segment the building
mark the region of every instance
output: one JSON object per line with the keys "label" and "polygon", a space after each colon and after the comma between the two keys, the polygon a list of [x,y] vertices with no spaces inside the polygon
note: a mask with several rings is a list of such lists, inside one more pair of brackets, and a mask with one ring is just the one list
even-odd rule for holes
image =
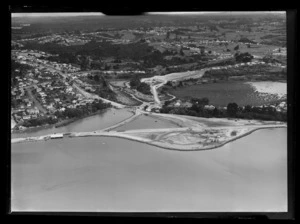
{"label": "building", "polygon": [[63,134],[58,134],[60,133],[56,134],[52,134],[51,137],[50,135],[51,139],[63,138]]}
{"label": "building", "polygon": [[36,108],[30,108],[32,109],[27,109],[27,112],[30,114],[38,114],[39,112],[40,111]]}
{"label": "building", "polygon": [[216,108],[212,105],[205,105],[204,108],[210,110],[214,110]]}
{"label": "building", "polygon": [[181,105],[181,101],[177,101],[174,105],[175,107],[179,107]]}

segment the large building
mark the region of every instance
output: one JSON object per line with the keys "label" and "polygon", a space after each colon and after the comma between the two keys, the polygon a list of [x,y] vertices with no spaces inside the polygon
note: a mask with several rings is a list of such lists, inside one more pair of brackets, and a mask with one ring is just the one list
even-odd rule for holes
{"label": "large building", "polygon": [[63,138],[63,134],[58,134],[60,133],[56,134],[52,134],[51,136],[51,139],[62,138]]}

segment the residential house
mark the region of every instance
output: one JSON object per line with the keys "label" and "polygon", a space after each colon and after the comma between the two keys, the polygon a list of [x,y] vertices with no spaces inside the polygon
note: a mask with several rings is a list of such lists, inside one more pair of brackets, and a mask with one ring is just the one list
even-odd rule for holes
{"label": "residential house", "polygon": [[189,108],[192,107],[193,104],[189,102],[185,102],[180,105],[183,107]]}
{"label": "residential house", "polygon": [[31,109],[27,109],[27,112],[30,114],[38,114],[39,112],[40,111],[36,108],[29,108]]}
{"label": "residential house", "polygon": [[24,121],[28,120],[32,117],[30,115],[26,115],[22,117]]}
{"label": "residential house", "polygon": [[210,110],[214,110],[215,108],[215,106],[211,105],[205,105],[204,108]]}

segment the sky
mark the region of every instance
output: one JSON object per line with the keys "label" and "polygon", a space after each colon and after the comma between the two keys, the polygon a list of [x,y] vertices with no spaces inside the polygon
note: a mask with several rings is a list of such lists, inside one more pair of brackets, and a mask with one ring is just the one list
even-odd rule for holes
{"label": "sky", "polygon": [[53,17],[64,16],[87,16],[104,15],[103,13],[97,12],[91,12],[85,13],[81,12],[79,13],[12,13],[12,17],[36,17],[49,16]]}
{"label": "sky", "polygon": [[244,11],[246,12],[238,11],[233,11],[215,12],[211,11],[211,12],[208,11],[204,12],[200,12],[194,11],[196,12],[150,12],[146,14],[153,15],[187,15],[195,15],[200,14],[198,15],[205,14],[221,14],[219,13],[226,14],[245,14],[262,13],[286,13],[283,11],[249,11]]}
{"label": "sky", "polygon": [[[101,16],[106,15],[100,12],[86,12],[88,13],[81,12],[77,12],[75,13],[12,13],[12,17],[41,17],[45,16],[49,17],[68,16]],[[230,12],[200,12],[194,11],[196,12],[149,12],[144,14],[149,15],[193,15],[212,14],[220,14],[218,13],[227,14],[247,14],[258,13],[260,12],[236,12],[238,11]],[[283,11],[261,11],[260,13],[286,13]]]}

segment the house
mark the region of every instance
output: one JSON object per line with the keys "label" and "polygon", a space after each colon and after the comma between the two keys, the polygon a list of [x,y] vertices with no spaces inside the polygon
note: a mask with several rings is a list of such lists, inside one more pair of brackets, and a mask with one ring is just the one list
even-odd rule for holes
{"label": "house", "polygon": [[21,126],[19,126],[19,130],[25,130],[26,128],[27,127]]}
{"label": "house", "polygon": [[212,105],[205,105],[204,108],[210,110],[214,110],[216,108]]}
{"label": "house", "polygon": [[25,115],[27,116],[23,116],[23,120],[29,120],[31,118],[30,115]]}
{"label": "house", "polygon": [[179,99],[174,105],[175,107],[179,107],[181,105],[181,101]]}
{"label": "house", "polygon": [[189,108],[192,107],[193,104],[189,102],[185,102],[180,105],[183,107]]}

